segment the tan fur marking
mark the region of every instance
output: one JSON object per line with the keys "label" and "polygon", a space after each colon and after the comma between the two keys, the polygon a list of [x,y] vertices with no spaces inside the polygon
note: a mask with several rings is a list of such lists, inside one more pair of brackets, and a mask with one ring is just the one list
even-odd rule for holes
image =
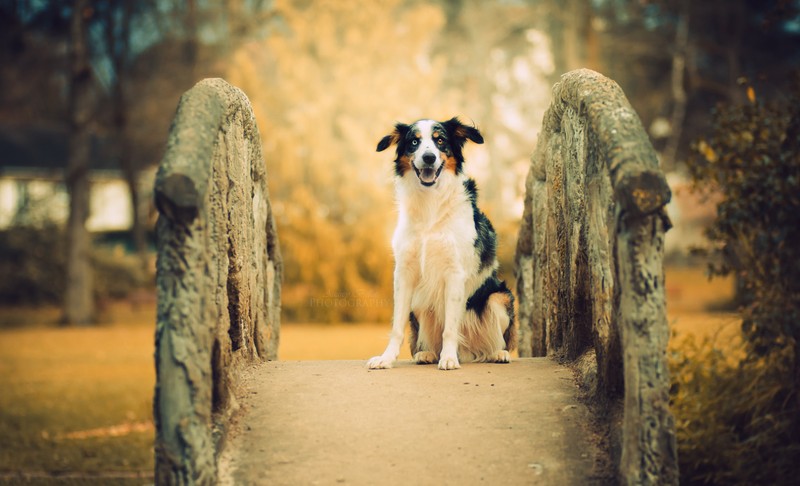
{"label": "tan fur marking", "polygon": [[398,160],[398,164],[403,174],[411,170],[411,161],[407,155],[401,155]]}
{"label": "tan fur marking", "polygon": [[455,158],[451,156],[447,156],[444,152],[441,152],[441,156],[444,160],[444,165],[446,170],[451,171],[455,175],[457,168],[457,163]]}
{"label": "tan fur marking", "polygon": [[510,300],[508,294],[504,293],[495,292],[489,297],[489,301],[505,307],[509,306]]}

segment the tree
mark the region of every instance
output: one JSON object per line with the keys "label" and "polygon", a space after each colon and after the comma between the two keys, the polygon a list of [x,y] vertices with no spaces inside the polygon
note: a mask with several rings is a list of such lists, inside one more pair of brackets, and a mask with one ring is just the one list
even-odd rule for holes
{"label": "tree", "polygon": [[67,232],[67,248],[66,289],[64,297],[64,314],[63,319],[66,324],[89,324],[94,320],[93,281],[91,258],[91,237],[86,225],[90,208],[90,184],[89,180],[90,144],[89,124],[92,116],[91,82],[92,78],[87,42],[87,24],[93,12],[86,0],[76,0],[71,13],[70,31],[69,88],[68,106],[70,127],[70,138],[66,177],[66,183],[70,199]]}
{"label": "tree", "polygon": [[710,0],[703,2],[692,2],[685,0],[622,0],[595,2],[595,15],[602,27],[600,38],[601,64],[605,72],[621,85],[647,127],[657,117],[671,120],[669,134],[653,143],[664,155],[664,169],[680,169],[690,152],[691,134],[706,132],[709,127],[709,111],[719,102],[740,103],[746,101],[739,82],[745,79],[763,92],[786,89],[786,65],[800,65],[800,38],[789,20],[797,21],[798,3],[792,0]]}
{"label": "tree", "polygon": [[147,231],[141,212],[141,198],[139,186],[139,177],[144,161],[135,157],[131,149],[131,141],[128,132],[128,122],[130,115],[129,97],[128,96],[130,76],[129,72],[131,61],[135,54],[131,46],[131,25],[135,14],[142,14],[141,10],[146,10],[150,7],[145,3],[128,0],[116,0],[98,4],[98,13],[103,28],[105,53],[109,60],[112,70],[112,79],[110,89],[112,138],[116,156],[128,187],[131,203],[132,235],[135,249],[139,256],[145,275],[148,267]]}

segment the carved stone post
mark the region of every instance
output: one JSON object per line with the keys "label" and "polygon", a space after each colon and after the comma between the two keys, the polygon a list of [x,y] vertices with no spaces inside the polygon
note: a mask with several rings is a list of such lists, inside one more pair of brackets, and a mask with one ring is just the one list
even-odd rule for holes
{"label": "carved stone post", "polygon": [[221,79],[206,79],[182,96],[171,128],[167,149],[157,175],[154,194],[160,215],[157,227],[158,249],[157,280],[158,302],[155,357],[157,376],[154,405],[156,429],[156,482],[160,484],[215,484],[217,453],[227,420],[237,407],[233,392],[240,369],[250,363],[275,357],[279,330],[281,259],[270,204],[260,138],[251,107],[244,94]]}
{"label": "carved stone post", "polygon": [[612,429],[611,437],[622,441],[612,446],[621,450],[618,467],[619,477],[624,484],[678,484],[674,423],[668,407],[668,380],[666,366],[667,327],[663,283],[663,236],[669,224],[662,210],[671,195],[653,149],[639,119],[617,84],[593,71],[579,70],[565,74],[553,89],[553,100],[544,117],[543,126],[532,160],[526,186],[525,207],[516,254],[521,356],[551,355],[588,364],[596,401],[623,410],[623,430]]}

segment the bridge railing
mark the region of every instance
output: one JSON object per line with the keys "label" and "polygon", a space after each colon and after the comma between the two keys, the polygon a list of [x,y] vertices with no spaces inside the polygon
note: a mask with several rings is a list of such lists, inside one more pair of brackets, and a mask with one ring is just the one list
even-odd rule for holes
{"label": "bridge railing", "polygon": [[530,166],[523,217],[516,254],[521,356],[554,356],[576,363],[596,402],[602,404],[611,420],[611,453],[622,484],[678,484],[674,420],[669,409],[666,349],[669,333],[665,310],[663,263],[664,234],[670,225],[663,209],[671,195],[655,153],[636,113],[616,83],[591,70],[579,70],[565,74],[553,89],[553,100],[544,117],[543,126]]}
{"label": "bridge railing", "polygon": [[234,392],[244,366],[257,361],[276,358],[280,324],[280,287],[282,267],[276,230],[270,204],[260,138],[250,103],[241,91],[220,79],[205,79],[182,96],[170,132],[167,149],[156,177],[155,194],[159,215],[157,226],[158,253],[157,274],[158,301],[155,358],[157,374],[154,407],[156,430],[156,484],[216,484],[217,456],[229,417],[237,408]]}

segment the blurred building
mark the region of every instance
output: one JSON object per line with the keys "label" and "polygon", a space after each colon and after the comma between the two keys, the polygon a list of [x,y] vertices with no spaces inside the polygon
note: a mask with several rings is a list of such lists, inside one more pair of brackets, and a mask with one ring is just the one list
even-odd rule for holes
{"label": "blurred building", "polygon": [[[47,224],[65,225],[68,217],[69,199],[64,181],[69,139],[67,130],[62,127],[50,126],[24,126],[0,125],[0,230],[16,226],[41,226]],[[93,135],[91,145],[90,179],[91,183],[91,211],[87,226],[90,231],[100,233],[127,231],[132,227],[131,199],[127,183],[114,156],[110,140]],[[142,214],[150,214],[152,190],[155,173],[155,166],[139,173],[138,185],[143,203]]]}

